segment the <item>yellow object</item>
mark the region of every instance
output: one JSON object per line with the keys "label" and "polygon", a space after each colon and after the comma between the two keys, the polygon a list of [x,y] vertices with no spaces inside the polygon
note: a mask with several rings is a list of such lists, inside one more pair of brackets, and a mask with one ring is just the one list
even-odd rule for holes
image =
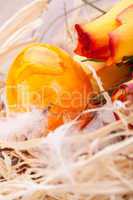
{"label": "yellow object", "polygon": [[132,21],[133,17],[133,3],[127,7],[123,10],[121,11],[123,12],[120,12],[116,19],[117,19],[117,21],[121,24],[128,23]]}
{"label": "yellow object", "polygon": [[109,65],[111,63],[117,63],[121,62],[124,57],[128,57],[133,56],[133,22],[131,23],[124,24],[118,28],[110,34],[110,44],[111,52],[111,56],[108,61]]}
{"label": "yellow object", "polygon": [[[132,30],[133,22],[133,1],[131,0],[121,0],[106,14],[102,16],[91,22],[89,22],[85,24],[80,24],[82,25],[76,24],[75,27],[76,28],[78,35],[78,44],[76,49],[75,52],[80,55],[83,56],[90,58],[98,59],[103,61],[107,61],[109,58],[110,64],[117,62],[121,62],[121,61],[124,55],[125,56],[132,55],[133,49],[133,43],[131,39],[132,32],[133,31],[129,29],[129,26]],[[128,43],[126,47],[122,44],[120,48],[122,48],[122,53],[118,52],[119,55],[113,56],[114,52],[113,51],[115,47],[117,49],[117,43],[124,42],[121,40],[127,41],[127,43]],[[115,41],[119,39],[119,31],[120,33],[120,41]],[[127,32],[125,35],[123,31]],[[128,25],[122,25],[124,24],[130,24]],[[129,48],[129,44],[130,42],[130,46]],[[115,45],[113,48],[111,47]],[[114,53],[117,54],[117,52]]]}
{"label": "yellow object", "polygon": [[[103,84],[104,89],[107,91],[114,88],[115,87],[123,82],[128,80],[131,75],[130,71],[128,66],[124,65],[123,65],[120,67],[114,64],[109,66],[105,65],[107,64],[103,62],[99,62],[91,61],[83,62],[82,61],[86,59],[83,57],[79,56],[75,55],[77,56],[74,56],[75,60],[82,62],[83,64],[82,65],[82,66],[86,73],[90,76],[90,71],[87,66],[89,65],[93,68],[94,68],[97,73],[98,76],[101,80]],[[97,86],[95,81],[94,80],[92,76],[90,80],[94,82],[92,83],[94,90],[97,90]]]}
{"label": "yellow object", "polygon": [[75,61],[64,51],[54,46],[46,44],[32,44],[26,48],[19,54],[10,68],[8,73],[6,85],[7,87],[7,102],[8,108],[10,112],[24,112],[28,110],[33,106],[34,106],[40,109],[48,109],[48,129],[52,130],[61,124],[66,120],[73,119],[82,111],[88,106],[89,96],[92,91],[91,83],[89,78],[80,65]]}

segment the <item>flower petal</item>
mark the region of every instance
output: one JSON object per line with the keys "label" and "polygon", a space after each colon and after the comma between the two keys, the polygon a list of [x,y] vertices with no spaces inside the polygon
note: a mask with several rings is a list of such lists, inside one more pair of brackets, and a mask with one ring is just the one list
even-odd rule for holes
{"label": "flower petal", "polygon": [[119,23],[123,24],[124,23],[128,23],[128,22],[133,20],[133,4],[131,5],[127,8],[124,9],[117,17],[118,18],[116,18]]}
{"label": "flower petal", "polygon": [[109,33],[111,32],[120,26],[121,24],[119,20],[117,20],[117,18],[120,12],[126,8],[132,5],[133,5],[133,1],[131,0],[123,0],[118,3],[106,14],[100,17],[93,21],[86,24],[81,24],[83,25],[76,24],[75,27],[76,30],[78,35],[78,44],[76,49],[75,52],[76,53],[82,56],[88,57],[89,58],[93,58],[105,61],[106,60],[108,59],[110,55],[109,42]]}
{"label": "flower petal", "polygon": [[120,63],[124,57],[132,56],[133,54],[133,21],[132,23],[124,24],[112,32],[110,34],[110,43],[109,43],[111,54],[111,58],[109,60],[110,63]]}

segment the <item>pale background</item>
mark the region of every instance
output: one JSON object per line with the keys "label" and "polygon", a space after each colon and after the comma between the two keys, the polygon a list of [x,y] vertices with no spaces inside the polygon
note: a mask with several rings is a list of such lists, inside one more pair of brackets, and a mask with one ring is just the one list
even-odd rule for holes
{"label": "pale background", "polygon": [[[27,3],[31,2],[33,0],[0,0],[0,26],[9,18],[22,7]],[[114,3],[118,1],[119,0],[99,0],[95,1],[95,4],[101,7],[102,8],[106,9],[108,6],[112,5],[112,1]],[[66,1],[71,3],[71,0],[68,0]],[[55,1],[57,0],[53,0],[51,1]],[[91,0],[87,0],[89,1]]]}
{"label": "pale background", "polygon": [[25,4],[30,2],[33,0],[0,0],[0,24],[1,26],[4,22],[6,20],[11,17],[13,13],[17,12],[18,10],[19,9],[25,5]]}
{"label": "pale background", "polygon": [[[35,32],[35,35],[37,32],[37,37],[39,42],[43,42],[57,45],[72,54],[73,54],[73,49],[75,48],[76,40],[76,35],[74,31],[74,24],[79,23],[86,22],[84,21],[92,20],[101,15],[111,7],[115,3],[121,0],[48,0],[46,1],[50,2],[47,8],[48,9],[44,9],[44,13],[41,15],[42,23],[41,27],[37,28]],[[27,4],[33,1],[34,0],[0,0],[0,26],[17,12],[23,7]],[[30,35],[30,39],[33,36],[31,31]],[[74,10],[71,13],[70,10]],[[27,37],[25,35],[25,41]]]}

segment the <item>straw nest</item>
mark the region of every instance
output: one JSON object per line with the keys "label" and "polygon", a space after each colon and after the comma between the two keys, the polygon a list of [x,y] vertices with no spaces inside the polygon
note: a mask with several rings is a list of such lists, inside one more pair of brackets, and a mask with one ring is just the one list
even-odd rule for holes
{"label": "straw nest", "polygon": [[[72,200],[133,200],[133,130],[127,126],[133,122],[133,106],[128,104],[120,106],[112,106],[109,96],[106,92],[105,97],[108,103],[104,107],[93,110],[88,110],[84,112],[96,112],[96,117],[92,123],[93,127],[80,131],[76,129],[76,120],[68,123],[60,127],[46,137],[43,137],[44,123],[45,113],[40,111],[34,110],[31,112],[23,114],[15,114],[11,117],[4,117],[7,115],[1,103],[0,134],[0,200]],[[40,0],[32,3],[25,8],[5,25],[1,29],[1,48],[0,55],[3,60],[12,49],[19,47],[24,44],[19,42],[18,36],[22,36],[29,31],[36,29],[40,23],[37,21],[46,5],[46,1]],[[115,110],[120,116],[120,121],[114,121],[104,124],[104,119],[107,117],[103,115],[102,119],[97,117],[102,113],[111,115]],[[100,81],[95,72],[89,67],[101,90],[103,89]],[[96,129],[94,128],[98,122],[98,118],[103,127]],[[36,17],[32,18],[30,14],[27,10],[33,12],[33,10]],[[22,24],[17,23],[18,15],[21,20]],[[23,23],[29,18],[28,25]],[[2,78],[1,87],[4,87],[4,82]],[[27,42],[37,40],[33,38]],[[6,36],[4,33],[6,29]]]}

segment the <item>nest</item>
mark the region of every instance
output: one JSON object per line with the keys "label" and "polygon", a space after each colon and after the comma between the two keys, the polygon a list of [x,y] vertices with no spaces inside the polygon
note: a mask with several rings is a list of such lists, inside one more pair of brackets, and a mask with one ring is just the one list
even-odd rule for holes
{"label": "nest", "polygon": [[[77,131],[74,126],[74,123],[69,123],[58,128],[55,132],[51,133],[46,137],[34,137],[26,138],[27,134],[24,139],[21,134],[16,142],[14,138],[4,139],[4,136],[0,141],[0,186],[1,186],[0,195],[1,199],[5,199],[16,200],[21,199],[25,200],[32,199],[30,200],[57,199],[81,199],[85,200],[114,199],[132,199],[132,194],[133,176],[132,172],[133,166],[133,136],[132,138],[133,131],[126,128],[121,119],[104,127],[91,132],[84,130],[84,132]],[[123,119],[128,123],[132,122],[133,113],[130,116]],[[40,119],[37,123],[40,125]]]}
{"label": "nest", "polygon": [[[46,137],[43,137],[44,122],[45,114],[40,111],[35,110],[25,114],[15,114],[11,117],[7,117],[7,113],[1,103],[0,134],[0,200],[75,200],[133,200],[133,130],[129,126],[133,121],[133,108],[132,104],[125,105],[122,108],[117,106],[112,105],[108,92],[103,95],[108,103],[104,106],[93,110],[88,110],[84,112],[97,112],[96,119],[93,119],[92,126],[81,131],[76,128],[77,121],[75,120],[60,127]],[[39,18],[45,8],[46,2],[42,0],[34,2],[26,7],[16,16],[0,29],[1,33],[7,30],[5,38],[0,40],[2,47],[0,53],[1,58],[4,60],[11,51],[37,39],[37,37],[32,37],[25,42],[22,39],[25,33],[31,32],[31,26],[38,36],[38,26],[40,22]],[[89,66],[98,85],[101,91],[103,91],[102,84],[97,76],[95,71]],[[120,121],[113,121],[110,115],[115,111],[120,115]],[[106,115],[99,119],[98,116],[102,113],[109,114],[111,121],[105,124]],[[97,129],[95,127],[98,122],[98,118],[103,127]],[[17,24],[18,15],[22,24]],[[1,87],[4,87],[4,80],[2,79]],[[34,19],[30,16],[34,10]],[[27,25],[27,18],[29,20]]]}

